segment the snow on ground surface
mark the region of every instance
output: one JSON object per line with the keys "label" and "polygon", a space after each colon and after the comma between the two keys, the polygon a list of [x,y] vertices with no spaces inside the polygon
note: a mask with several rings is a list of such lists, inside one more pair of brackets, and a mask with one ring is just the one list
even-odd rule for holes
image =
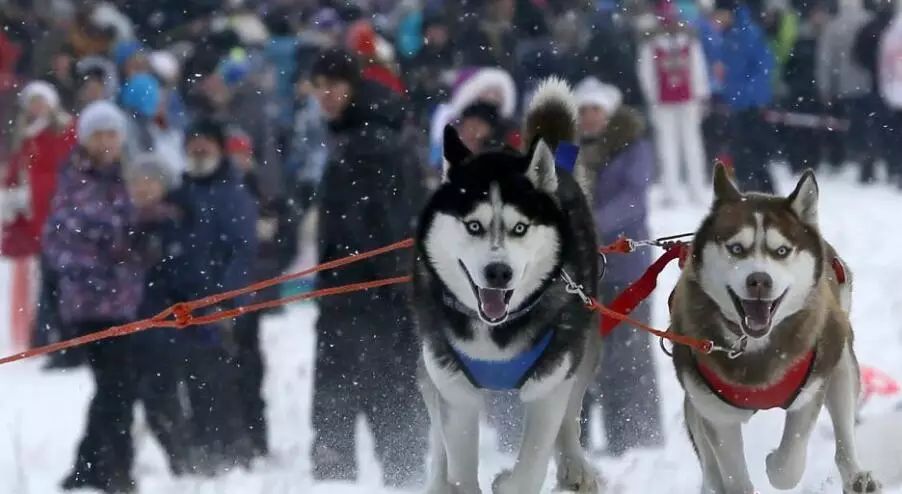
{"label": "snow on ground surface", "polygon": [[[307,453],[312,431],[309,424],[315,308],[303,304],[265,322],[263,339],[268,367],[265,388],[274,458],[250,471],[236,471],[216,479],[172,479],[166,471],[159,448],[142,429],[138,433],[138,453],[135,471],[142,493],[345,494],[390,492],[379,486],[379,469],[370,452],[372,444],[361,425],[361,477],[358,484],[312,484]],[[899,249],[902,239],[899,216],[902,206],[902,193],[881,185],[861,187],[847,174],[821,178],[821,223],[824,234],[856,272],[852,320],[856,330],[856,348],[860,361],[902,379],[902,333],[897,315],[902,311],[902,293],[897,288],[902,275]],[[0,493],[49,494],[58,492],[57,485],[71,465],[93,386],[87,368],[67,373],[47,373],[40,371],[41,359],[0,367]],[[608,482],[608,492],[622,494],[697,493],[700,477],[698,465],[684,433],[680,413],[682,394],[666,357],[658,351],[658,367],[668,441],[664,449],[632,453],[621,460],[595,459]],[[808,468],[797,493],[841,493],[833,458],[832,430],[825,411],[809,445]],[[783,414],[777,411],[758,414],[745,428],[746,453],[753,478],[762,494],[777,492],[769,486],[764,470],[764,456],[778,443]],[[869,438],[884,438],[883,445],[872,439],[859,445],[866,462],[902,484],[902,421],[889,419],[883,429],[868,430]],[[653,233],[661,235],[692,231],[705,211],[702,206],[665,209],[654,207],[652,217]],[[493,434],[484,433],[480,477],[486,493],[495,474],[514,460],[495,452]],[[679,271],[673,266],[666,271],[656,295],[655,324],[666,326],[665,298]],[[862,414],[880,420],[896,404],[887,398],[869,403]],[[8,300],[8,265],[0,265],[0,300]],[[6,331],[0,330],[0,351],[10,353]],[[783,173],[780,190],[787,193],[795,183]],[[0,322],[8,321],[6,304],[0,304]],[[888,493],[902,494],[902,487],[893,487]],[[550,479],[542,492],[551,492]]]}

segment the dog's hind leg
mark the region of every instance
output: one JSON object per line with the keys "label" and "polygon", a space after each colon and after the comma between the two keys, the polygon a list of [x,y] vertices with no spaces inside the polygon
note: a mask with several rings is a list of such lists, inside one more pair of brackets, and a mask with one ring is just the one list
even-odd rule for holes
{"label": "dog's hind leg", "polygon": [[687,396],[684,400],[684,412],[688,435],[698,457],[702,473],[702,485],[701,494],[720,494],[725,492],[724,485],[712,446],[702,425],[702,419]]}
{"label": "dog's hind leg", "polygon": [[[556,440],[557,452],[557,489],[581,493],[597,493],[600,489],[598,475],[586,458],[580,442],[581,429],[579,421],[585,393],[588,386],[595,375],[598,359],[587,353],[581,369],[577,372],[573,389],[570,395],[567,409]],[[593,341],[596,349],[600,344]]]}
{"label": "dog's hind leg", "polygon": [[806,403],[796,409],[791,408],[788,413],[779,447],[766,457],[766,471],[771,484],[775,488],[783,490],[791,489],[798,485],[805,470],[809,438],[823,404],[823,393],[819,392]]}
{"label": "dog's hind leg", "polygon": [[544,396],[525,403],[526,413],[525,431],[516,463],[512,470],[503,472],[497,476],[493,484],[493,494],[538,494],[544,482],[557,437],[565,414],[574,383],[573,379],[560,383]]}
{"label": "dog's hind leg", "polygon": [[855,416],[859,391],[859,371],[851,352],[850,343],[848,343],[829,379],[826,395],[826,405],[833,424],[836,444],[835,460],[843,482],[844,493],[882,493],[881,485],[870,473],[861,469],[856,451],[854,434]]}

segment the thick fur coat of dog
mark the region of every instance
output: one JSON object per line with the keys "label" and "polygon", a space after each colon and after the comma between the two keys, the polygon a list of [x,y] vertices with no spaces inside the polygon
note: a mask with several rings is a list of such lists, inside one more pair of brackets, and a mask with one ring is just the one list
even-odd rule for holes
{"label": "thick fur coat of dog", "polygon": [[495,477],[491,491],[497,494],[535,494],[541,490],[551,457],[556,454],[559,487],[586,493],[598,491],[598,481],[580,446],[578,421],[584,393],[597,368],[600,343],[596,315],[585,308],[578,297],[567,292],[562,277],[565,272],[594,297],[597,272],[596,238],[591,213],[584,194],[571,174],[557,169],[552,151],[560,141],[575,141],[576,107],[568,84],[552,78],[541,84],[527,109],[524,142],[531,144],[525,153],[509,149],[471,154],[449,126],[444,135],[445,177],[423,211],[416,238],[413,312],[422,340],[420,382],[431,420],[432,459],[428,493],[479,493],[478,476],[479,413],[486,393],[496,390],[518,390],[526,411],[524,435],[515,467]]}
{"label": "thick fur coat of dog", "polygon": [[853,349],[853,334],[849,319],[851,300],[851,273],[835,251],[822,237],[818,228],[818,188],[813,172],[806,172],[788,198],[738,191],[721,164],[714,169],[714,205],[694,237],[691,254],[671,299],[672,330],[677,333],[710,340],[734,351],[705,354],[682,346],[674,349],[674,365],[685,394],[684,410],[688,432],[697,453],[703,473],[703,494],[750,494],[754,491],[744,456],[741,427],[757,410],[781,407],[787,411],[782,441],[766,459],[766,470],[771,484],[778,489],[791,489],[799,483],[805,469],[808,440],[822,407],[826,406],[833,423],[836,441],[835,457],[845,493],[881,493],[880,483],[859,464],[854,437],[855,415],[859,392],[859,368]]}

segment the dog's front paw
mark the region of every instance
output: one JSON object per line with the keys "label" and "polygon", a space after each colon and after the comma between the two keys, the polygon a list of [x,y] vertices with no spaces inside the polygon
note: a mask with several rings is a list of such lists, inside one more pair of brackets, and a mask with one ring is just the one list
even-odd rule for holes
{"label": "dog's front paw", "polygon": [[517,486],[514,485],[512,471],[510,470],[504,470],[496,476],[492,484],[492,494],[517,494]]}
{"label": "dog's front paw", "polygon": [[801,479],[805,469],[805,455],[782,455],[779,449],[770,453],[766,458],[766,471],[771,484],[774,487],[781,490],[787,490],[792,489],[797,486]]}
{"label": "dog's front paw", "polygon": [[555,492],[562,493],[597,494],[602,491],[603,483],[599,478],[594,468],[584,460],[558,465],[557,478],[558,483]]}
{"label": "dog's front paw", "polygon": [[871,472],[860,472],[852,476],[852,479],[844,487],[844,494],[879,494],[883,493],[881,484],[874,478]]}

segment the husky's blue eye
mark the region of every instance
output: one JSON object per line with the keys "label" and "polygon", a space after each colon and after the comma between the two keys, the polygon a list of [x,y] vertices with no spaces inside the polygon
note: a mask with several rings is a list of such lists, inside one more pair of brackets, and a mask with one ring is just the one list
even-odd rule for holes
{"label": "husky's blue eye", "polygon": [[529,225],[519,222],[513,227],[511,233],[515,236],[521,237],[525,235],[528,230]]}
{"label": "husky's blue eye", "polygon": [[738,243],[734,243],[726,246],[729,253],[735,256],[740,256],[744,254],[745,250],[744,246]]}
{"label": "husky's blue eye", "polygon": [[780,258],[784,258],[788,256],[791,252],[791,248],[786,246],[782,246],[778,248],[774,251],[775,255]]}
{"label": "husky's blue eye", "polygon": [[484,234],[484,229],[482,225],[479,221],[473,220],[465,223],[467,230],[470,234],[475,236]]}

